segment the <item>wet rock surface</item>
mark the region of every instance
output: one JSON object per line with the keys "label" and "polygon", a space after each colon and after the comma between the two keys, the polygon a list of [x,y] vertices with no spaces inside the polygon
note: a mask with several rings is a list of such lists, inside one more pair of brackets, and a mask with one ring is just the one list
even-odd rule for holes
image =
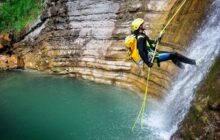
{"label": "wet rock surface", "polygon": [[0,70],[7,70],[16,69],[17,67],[17,59],[16,55],[12,55],[13,51],[13,41],[12,34],[8,33],[1,33],[0,36]]}
{"label": "wet rock surface", "polygon": [[0,55],[0,70],[10,70],[18,68],[17,67],[17,57],[14,55],[8,56],[10,55]]}
{"label": "wet rock surface", "polygon": [[205,139],[216,140],[220,139],[220,87],[220,59],[219,57],[217,61],[215,64],[212,68],[208,76],[201,86],[196,95],[196,97],[192,104],[192,106],[186,118],[181,124],[179,130],[173,135],[172,139],[201,139],[201,140]]}
{"label": "wet rock surface", "polygon": [[[23,40],[16,44],[15,51],[18,56],[23,60],[24,68],[31,69],[35,69],[52,73],[69,75],[70,76],[89,80],[97,82],[115,85],[133,90],[137,92],[144,92],[146,84],[146,66],[137,65],[128,59],[127,51],[124,45],[124,38],[130,34],[130,24],[133,19],[140,17],[145,19],[151,26],[145,32],[154,39],[157,35],[180,4],[179,0],[159,0],[157,1],[153,0],[145,1],[139,0],[131,1],[119,0],[121,1],[109,0],[110,1],[102,0],[86,0],[82,1],[78,0],[48,0],[46,8],[39,20],[28,30],[26,34],[24,32]],[[205,10],[208,5],[208,0],[201,1],[199,0],[187,1],[180,13],[176,16],[171,24],[168,28],[160,46],[160,50],[165,51],[179,51],[183,53],[186,49],[188,44],[193,36],[205,14]],[[153,68],[150,80],[149,93],[155,96],[162,96],[168,90],[173,77],[175,76],[177,69],[171,62],[164,62],[159,69],[156,65]]]}

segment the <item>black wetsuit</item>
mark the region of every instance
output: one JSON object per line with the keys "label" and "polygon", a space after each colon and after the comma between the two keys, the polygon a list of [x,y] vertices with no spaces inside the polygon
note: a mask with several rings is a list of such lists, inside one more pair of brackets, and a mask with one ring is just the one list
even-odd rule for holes
{"label": "black wetsuit", "polygon": [[156,43],[154,40],[149,39],[149,37],[144,33],[140,33],[136,36],[137,40],[137,47],[140,55],[145,64],[147,64],[149,66],[151,62],[150,62],[151,60],[149,58],[149,54],[147,53],[152,52],[155,50],[155,47],[154,47]]}
{"label": "black wetsuit", "polygon": [[[141,32],[136,35],[137,41],[137,47],[140,55],[145,64],[146,64],[150,67],[152,67],[153,64],[151,63],[156,44],[157,42],[153,40],[149,39],[149,38],[146,34]],[[186,63],[194,65],[196,64],[195,60],[188,58],[176,52],[158,52],[155,57],[157,60],[159,66],[159,62],[170,60],[176,65],[181,68],[183,68],[183,66],[180,62]]]}

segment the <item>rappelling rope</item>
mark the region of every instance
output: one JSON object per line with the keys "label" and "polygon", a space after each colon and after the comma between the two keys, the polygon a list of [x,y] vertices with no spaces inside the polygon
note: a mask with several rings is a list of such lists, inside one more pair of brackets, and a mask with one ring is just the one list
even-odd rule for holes
{"label": "rappelling rope", "polygon": [[[146,105],[144,104],[146,104],[146,100],[148,91],[148,86],[150,75],[150,70],[152,69],[148,68],[147,78],[147,82],[145,90],[144,99],[142,103],[142,105],[139,111],[136,119],[132,127],[132,132],[135,127],[138,120],[141,114],[143,116],[140,118],[143,118],[144,114],[144,110]],[[141,129],[143,125],[142,126],[143,123],[143,121],[142,123],[143,119],[141,119]]]}
{"label": "rappelling rope", "polygon": [[[181,9],[186,2],[188,0],[184,0],[175,13],[170,19],[160,33],[160,34],[164,33],[166,29],[171,22]],[[159,43],[159,41],[157,41],[154,52],[152,60],[152,63],[155,57],[157,47]]]}
{"label": "rappelling rope", "polygon": [[[143,128],[143,124],[144,114],[146,106],[146,102],[148,90],[148,86],[150,77],[151,68],[149,66],[147,73],[147,81],[145,90],[144,99],[142,103],[142,105],[139,111],[136,119],[132,127],[132,132],[136,126],[136,124],[138,120],[140,117],[141,115],[141,128]],[[161,30],[160,34],[163,34],[168,26],[177,14],[181,9],[186,2],[188,0],[184,0],[174,14],[169,20],[162,30]],[[152,63],[153,63],[155,56],[157,47],[159,43],[159,41],[157,41],[153,55],[151,62]]]}

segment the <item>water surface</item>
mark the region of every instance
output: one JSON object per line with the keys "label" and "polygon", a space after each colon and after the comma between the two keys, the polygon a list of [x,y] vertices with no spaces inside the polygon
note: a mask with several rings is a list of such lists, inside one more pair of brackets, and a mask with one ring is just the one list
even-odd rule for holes
{"label": "water surface", "polygon": [[[138,110],[142,101],[140,97],[133,93],[124,89],[119,88],[107,85],[93,83],[60,76],[53,76],[30,72],[17,71],[15,72],[0,72],[0,140],[49,140],[97,140],[135,140],[150,139],[155,137],[150,130],[146,129],[141,130],[138,126],[135,132],[131,132],[131,128],[135,119]],[[154,106],[149,103],[148,110]]]}

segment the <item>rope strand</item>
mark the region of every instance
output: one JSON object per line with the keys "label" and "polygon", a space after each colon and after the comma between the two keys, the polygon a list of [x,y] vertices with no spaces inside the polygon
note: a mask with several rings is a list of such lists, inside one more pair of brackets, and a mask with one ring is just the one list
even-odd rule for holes
{"label": "rope strand", "polygon": [[[141,122],[141,128],[143,128],[143,124],[144,114],[146,106],[146,102],[148,90],[148,86],[150,77],[151,68],[149,66],[147,74],[147,82],[145,90],[144,99],[142,103],[142,105],[139,111],[136,119],[132,127],[132,132],[136,126],[136,124],[139,118],[142,120],[140,120]],[[181,9],[186,2],[188,0],[184,0],[175,13],[169,20],[165,26],[161,31],[160,33],[163,33],[168,26],[177,14]],[[159,41],[157,41],[153,55],[151,62],[152,63],[153,63],[155,56],[157,47],[159,43]],[[140,117],[141,114],[141,119]]]}

